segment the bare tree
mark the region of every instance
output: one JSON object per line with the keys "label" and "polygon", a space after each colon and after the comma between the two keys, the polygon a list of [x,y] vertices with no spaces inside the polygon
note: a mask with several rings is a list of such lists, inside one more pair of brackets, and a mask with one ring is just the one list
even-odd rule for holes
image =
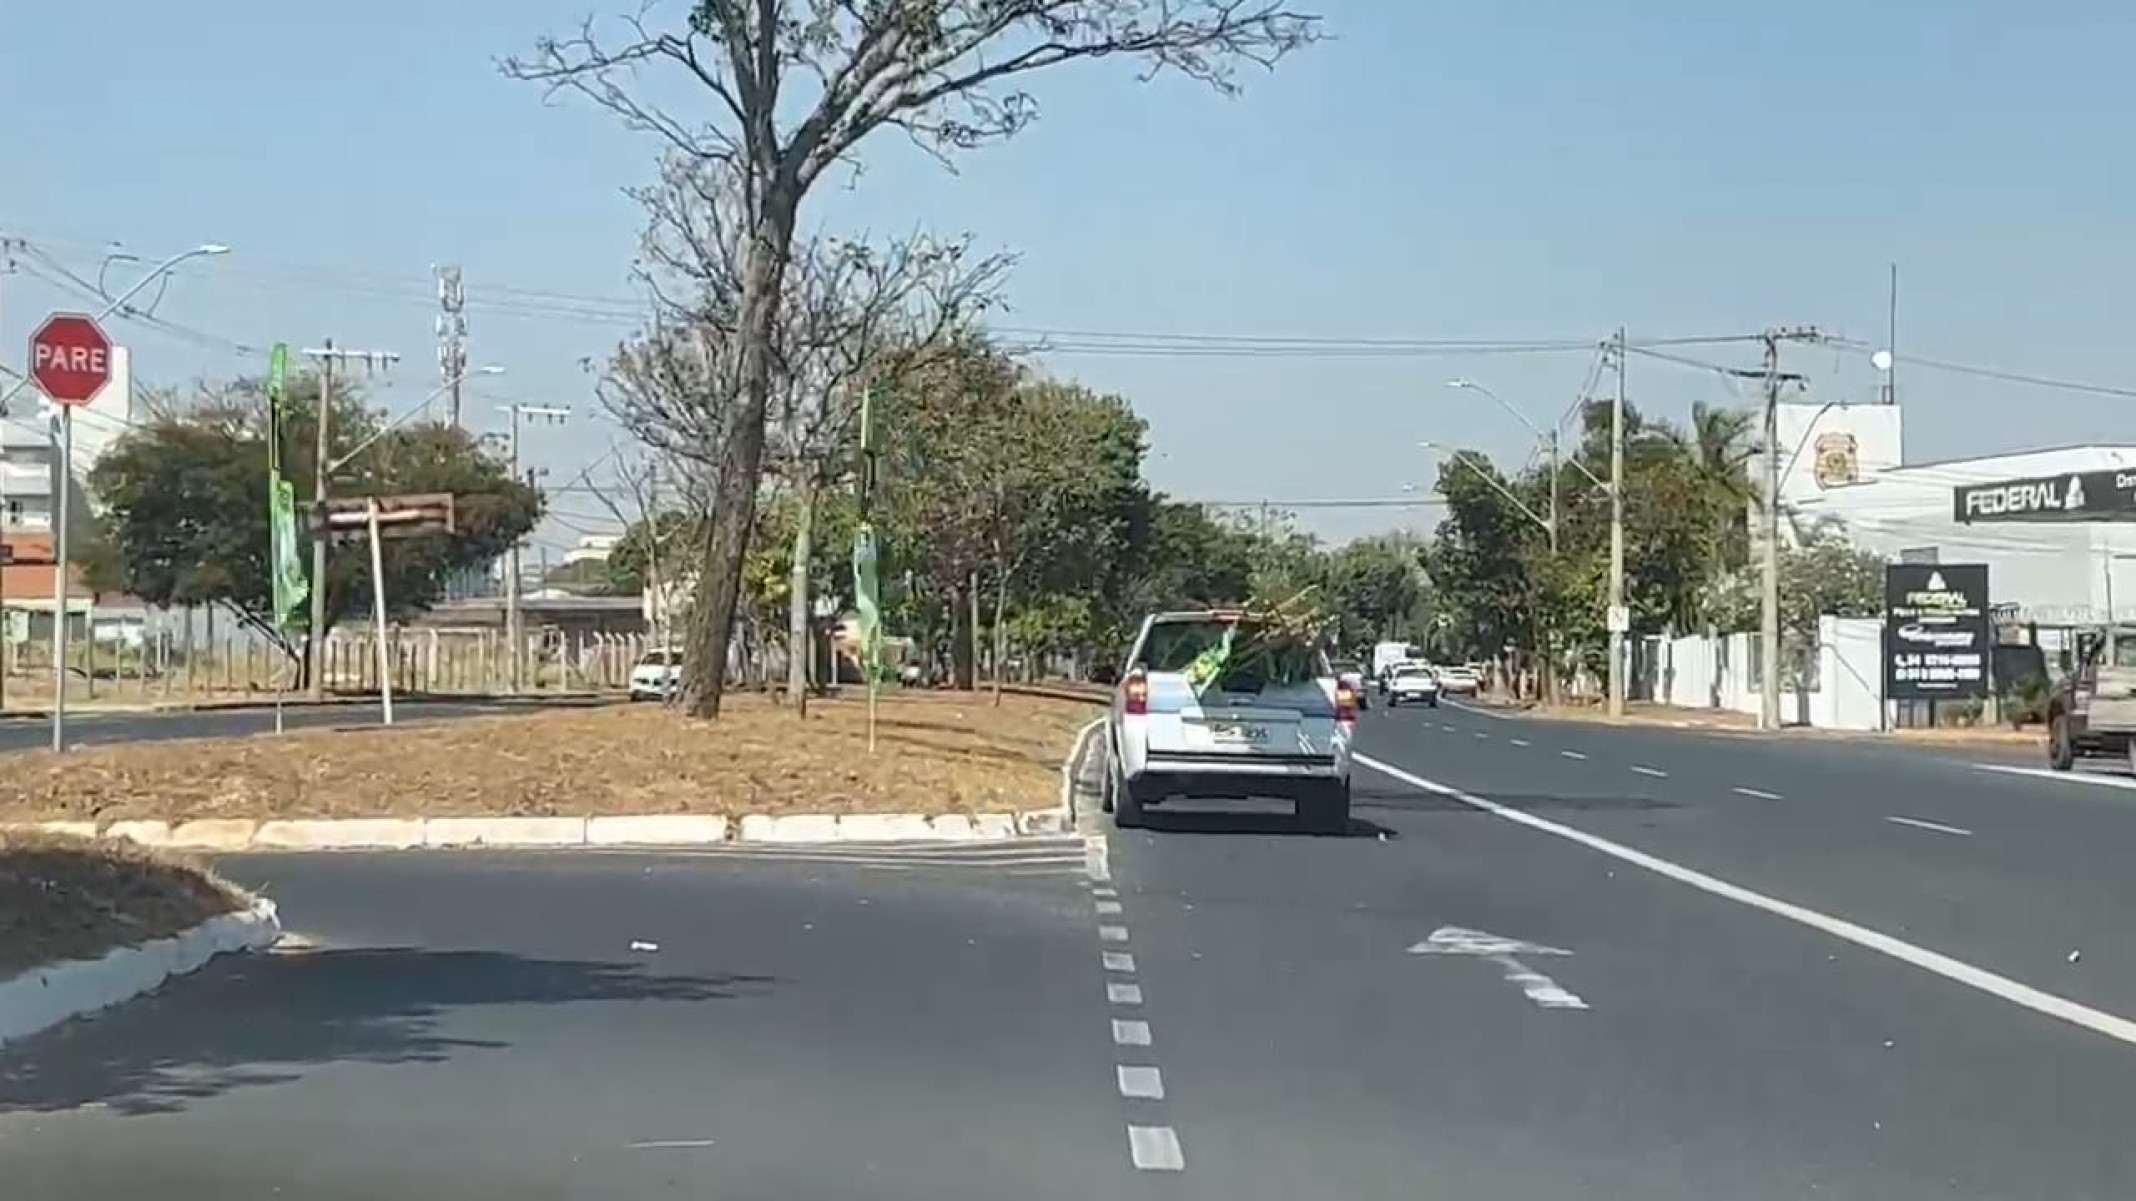
{"label": "bare tree", "polygon": [[[697,716],[717,716],[744,555],[754,519],[773,387],[773,334],[802,200],[827,172],[880,127],[897,127],[940,156],[1006,138],[1036,119],[1036,101],[1014,84],[1019,76],[1064,63],[1113,56],[1137,58],[1151,76],[1168,68],[1230,93],[1240,62],[1267,66],[1318,37],[1319,19],[1266,0],[694,0],[677,13],[656,16],[653,4],[620,21],[620,37],[607,39],[589,19],[573,36],[540,38],[530,55],[501,63],[504,75],[587,97],[691,159],[733,166],[740,182],[735,210],[740,289],[733,329],[707,332],[731,344],[720,356],[738,387],[713,444],[718,463],[690,638],[698,670],[689,681],[689,707]],[[696,112],[672,112],[651,99],[639,72],[658,66],[696,92]]]}

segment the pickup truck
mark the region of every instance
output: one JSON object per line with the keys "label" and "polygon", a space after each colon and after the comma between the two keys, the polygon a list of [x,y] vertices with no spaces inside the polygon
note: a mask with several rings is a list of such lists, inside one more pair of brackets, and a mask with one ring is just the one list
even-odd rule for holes
{"label": "pickup truck", "polygon": [[1155,613],[1145,619],[1129,655],[1106,720],[1107,761],[1101,805],[1122,828],[1143,825],[1145,810],[1174,797],[1279,798],[1292,800],[1299,823],[1324,832],[1342,832],[1348,828],[1350,804],[1350,743],[1357,718],[1357,696],[1351,683],[1336,681],[1323,654],[1316,651],[1265,679],[1240,671],[1228,672],[1198,692],[1187,673],[1196,660],[1227,637],[1253,631],[1259,623],[1245,612],[1211,610]]}
{"label": "pickup truck", "polygon": [[2111,628],[2084,639],[2077,667],[2057,687],[2048,703],[2049,765],[2057,771],[2069,771],[2079,757],[2120,757],[2136,770],[2136,628]]}

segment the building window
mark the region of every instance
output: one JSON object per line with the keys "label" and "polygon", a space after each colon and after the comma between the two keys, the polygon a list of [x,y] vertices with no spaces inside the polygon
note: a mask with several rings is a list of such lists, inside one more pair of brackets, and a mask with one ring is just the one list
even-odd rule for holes
{"label": "building window", "polygon": [[10,499],[5,502],[5,524],[10,527],[18,526],[22,523],[23,515],[23,506],[21,501],[16,499]]}

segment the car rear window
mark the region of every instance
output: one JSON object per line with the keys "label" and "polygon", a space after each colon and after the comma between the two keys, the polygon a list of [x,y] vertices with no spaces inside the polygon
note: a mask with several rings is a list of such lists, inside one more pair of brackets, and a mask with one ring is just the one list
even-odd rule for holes
{"label": "car rear window", "polygon": [[[1256,620],[1172,620],[1153,625],[1134,666],[1155,672],[1184,672],[1199,655],[1221,643],[1226,631],[1235,626],[1234,648],[1245,650],[1250,644],[1250,636],[1264,628]],[[1237,691],[1255,691],[1265,686],[1296,684],[1321,674],[1316,668],[1326,664],[1317,651],[1294,646],[1279,655],[1245,654],[1238,656],[1222,678],[1225,689]]]}

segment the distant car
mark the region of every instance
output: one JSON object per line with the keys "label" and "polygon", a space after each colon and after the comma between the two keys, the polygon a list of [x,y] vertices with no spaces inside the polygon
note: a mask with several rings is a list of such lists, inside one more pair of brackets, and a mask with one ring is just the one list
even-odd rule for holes
{"label": "distant car", "polygon": [[629,678],[629,696],[631,700],[666,699],[674,694],[681,686],[684,654],[678,650],[653,650],[645,653],[634,666]]}
{"label": "distant car", "polygon": [[1330,667],[1335,679],[1348,684],[1356,696],[1360,709],[1369,709],[1369,704],[1365,685],[1366,675],[1362,664],[1356,660],[1344,659],[1330,661]]}
{"label": "distant car", "polygon": [[1230,610],[1154,613],[1143,621],[1106,719],[1107,761],[1101,804],[1120,828],[1142,825],[1144,810],[1175,796],[1236,798],[1274,797],[1292,800],[1299,822],[1331,833],[1347,830],[1350,806],[1350,742],[1358,713],[1355,686],[1332,677],[1324,656],[1311,651],[1262,675],[1236,674],[1197,694],[1185,674],[1190,664],[1234,631],[1250,631],[1259,624],[1250,614]]}
{"label": "distant car", "polygon": [[1455,665],[1437,669],[1437,681],[1441,691],[1449,695],[1472,695],[1478,692],[1480,687],[1480,677],[1474,668],[1464,665]]}
{"label": "distant car", "polygon": [[1389,673],[1387,700],[1390,709],[1404,703],[1421,703],[1434,708],[1439,706],[1440,684],[1432,669],[1422,664],[1409,663],[1395,666]]}

